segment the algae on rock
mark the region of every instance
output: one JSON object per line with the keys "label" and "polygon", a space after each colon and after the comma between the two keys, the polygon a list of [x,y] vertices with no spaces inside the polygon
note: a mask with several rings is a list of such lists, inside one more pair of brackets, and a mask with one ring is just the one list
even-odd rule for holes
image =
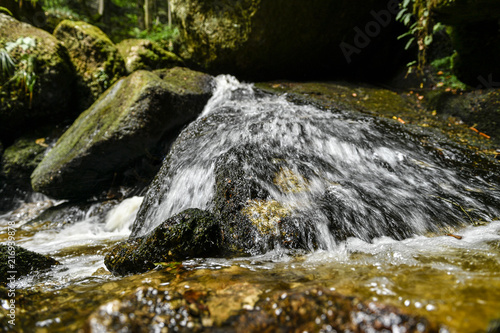
{"label": "algae on rock", "polygon": [[54,36],[62,42],[68,50],[75,69],[78,76],[77,84],[79,104],[78,110],[83,110],[89,107],[101,94],[121,77],[126,74],[124,61],[119,51],[106,34],[97,27],[82,21],[76,21],[64,20],[58,25],[54,31]]}
{"label": "algae on rock", "polygon": [[[79,198],[87,198],[109,188],[114,178],[140,159],[162,150],[161,143],[170,133],[197,116],[210,96],[210,84],[207,80],[207,75],[187,70],[171,69],[175,73],[191,73],[190,79],[164,80],[152,72],[138,71],[116,83],[101,96],[88,110],[83,113],[63,135],[31,175],[33,189],[56,198],[74,199]],[[204,90],[191,90],[192,85],[202,85],[207,84]],[[192,79],[203,82],[193,83]]]}
{"label": "algae on rock", "polygon": [[116,46],[120,52],[125,61],[125,65],[129,74],[139,69],[150,70],[166,68],[169,68],[182,65],[183,61],[175,54],[164,49],[158,44],[152,41],[144,39],[126,39],[117,44]]}
{"label": "algae on rock", "polygon": [[[25,50],[25,44],[11,49],[10,56],[15,63],[20,63],[21,57],[30,57],[25,61],[29,62],[17,77],[0,78],[0,137],[11,140],[43,124],[48,124],[66,118],[71,118],[70,106],[72,102],[73,86],[76,76],[66,48],[55,38],[47,32],[0,13],[0,48],[4,48],[10,43],[16,43],[19,39],[28,37],[36,45]],[[30,91],[26,91],[20,83],[27,76],[31,77]]]}

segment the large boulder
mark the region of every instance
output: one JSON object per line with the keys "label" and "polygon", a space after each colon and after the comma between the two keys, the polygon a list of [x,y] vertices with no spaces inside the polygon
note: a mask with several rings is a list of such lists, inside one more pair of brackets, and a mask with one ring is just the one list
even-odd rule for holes
{"label": "large boulder", "polygon": [[156,153],[156,146],[171,132],[194,118],[201,112],[211,93],[211,76],[181,68],[176,68],[163,74],[164,79],[153,73],[145,71],[138,71],[116,83],[109,89],[87,110],[83,113],[63,135],[34,171],[31,177],[33,189],[53,197],[71,199],[86,198],[108,188],[115,177],[140,158]]}
{"label": "large boulder", "polygon": [[149,70],[169,68],[182,65],[182,60],[177,55],[162,48],[158,43],[144,39],[126,39],[116,45],[122,56],[125,60],[125,65],[128,72],[131,73],[140,69]]}
{"label": "large boulder", "polygon": [[69,116],[75,75],[67,50],[58,40],[48,33],[25,23],[20,22],[9,16],[0,13],[0,49],[3,59],[9,57],[12,61],[11,71],[4,68],[0,74],[0,83],[2,87],[0,91],[0,137],[11,140],[43,123],[53,123]]}
{"label": "large boulder", "polygon": [[54,36],[62,42],[68,50],[78,76],[77,84],[79,104],[78,109],[83,110],[87,108],[108,88],[126,73],[124,61],[119,51],[106,34],[97,27],[82,21],[76,21],[64,20],[58,25],[54,31]]}
{"label": "large boulder", "polygon": [[[162,167],[149,188],[133,225],[131,237],[142,237],[170,216],[189,207],[194,207],[211,211],[220,221],[220,227],[224,236],[222,250],[229,253],[255,255],[277,249],[293,253],[331,248],[352,236],[369,242],[378,237],[401,239],[429,232],[439,233],[498,216],[499,211],[495,204],[496,195],[490,186],[472,180],[483,179],[492,184],[500,183],[497,164],[467,154],[440,133],[427,127],[407,126],[404,120],[394,115],[390,119],[376,118],[357,112],[326,110],[306,104],[303,99],[299,105],[286,101],[284,97],[269,96],[246,85],[227,82],[223,76],[212,100],[208,103],[203,115],[184,129],[172,147]],[[412,106],[389,92],[377,94],[373,89],[351,91],[351,97],[358,98],[364,112],[374,114],[383,113],[382,98],[386,94],[387,104],[396,101],[401,105]],[[307,91],[329,92],[326,86],[317,91],[311,85]],[[356,100],[351,100],[351,107],[357,106]]]}
{"label": "large boulder", "polygon": [[345,0],[339,1],[318,0],[305,2],[298,0],[245,0],[233,1],[171,0],[173,13],[179,25],[181,38],[184,49],[179,56],[193,62],[205,69],[217,73],[228,73],[252,79],[265,79],[281,77],[305,77],[362,73],[364,77],[372,75],[387,75],[403,60],[397,46],[398,26],[394,23],[399,1],[366,0],[354,2]]}
{"label": "large boulder", "polygon": [[208,212],[197,209],[189,209],[167,220],[146,236],[135,238],[118,244],[105,256],[105,265],[114,274],[123,275],[134,273],[141,273],[154,268],[159,263],[163,262],[180,261],[188,258],[211,257],[219,254],[222,236],[218,222],[214,216]]}

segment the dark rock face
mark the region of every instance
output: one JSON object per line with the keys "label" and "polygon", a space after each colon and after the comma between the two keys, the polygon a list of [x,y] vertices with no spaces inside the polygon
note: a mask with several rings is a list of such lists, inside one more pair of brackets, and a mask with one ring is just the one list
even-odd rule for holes
{"label": "dark rock face", "polygon": [[221,243],[221,234],[218,221],[208,212],[197,209],[189,209],[167,220],[146,236],[132,239],[117,245],[105,256],[105,265],[113,274],[124,275],[132,273],[141,273],[154,268],[156,263],[182,260],[195,257],[208,257],[218,255]]}
{"label": "dark rock face", "polygon": [[[28,132],[43,124],[58,123],[63,119],[71,118],[70,106],[72,101],[73,83],[76,78],[67,50],[56,38],[44,31],[0,13],[0,49],[4,49],[12,60],[12,71],[7,75],[3,70],[0,76],[0,83],[3,87],[0,91],[0,138],[11,141],[24,133]],[[21,82],[25,82],[25,88]]]}
{"label": "dark rock face", "polygon": [[98,28],[85,22],[65,20],[58,25],[54,31],[54,36],[62,42],[68,50],[73,64],[77,74],[77,86],[78,110],[84,110],[90,106],[102,93],[126,73],[124,60],[116,47],[108,37]]}
{"label": "dark rock face", "polygon": [[500,64],[497,57],[500,52],[500,3],[495,0],[471,1],[454,1],[439,0],[430,3],[430,8],[437,21],[452,26],[452,44],[458,55],[454,60],[454,71],[458,78],[472,87],[493,88],[498,88],[500,79]]}
{"label": "dark rock face", "polygon": [[163,80],[152,72],[138,71],[125,79],[119,81],[112,87],[90,108],[82,114],[64,134],[32,174],[32,185],[34,190],[56,198],[64,198],[71,199],[86,198],[108,188],[116,174],[122,172],[141,157],[155,153],[161,140],[173,130],[196,117],[210,96],[210,76],[184,69],[172,69],[172,73],[167,74]]}
{"label": "dark rock face", "polygon": [[[180,55],[185,59],[195,63],[209,71],[219,73],[228,73],[255,80],[281,77],[307,77],[331,74],[352,74],[362,71],[364,75],[373,74],[387,75],[387,68],[395,68],[400,54],[396,55],[394,45],[397,35],[397,25],[394,25],[398,2],[373,0],[355,2],[318,0],[312,1],[267,0],[211,1],[192,0],[188,1],[174,0],[172,4],[173,12],[179,22],[182,42],[185,49]],[[375,19],[384,11],[383,26]],[[341,42],[350,43],[342,49]],[[371,27],[371,32],[367,36],[365,31]],[[349,62],[344,54],[349,54]],[[384,72],[378,70],[384,68]]]}
{"label": "dark rock face", "polygon": [[8,271],[16,271],[15,275],[16,279],[21,276],[26,275],[34,271],[40,271],[48,269],[53,265],[59,264],[55,259],[30,251],[18,246],[5,244],[0,244],[0,283],[5,284],[9,283],[8,279],[11,275]]}

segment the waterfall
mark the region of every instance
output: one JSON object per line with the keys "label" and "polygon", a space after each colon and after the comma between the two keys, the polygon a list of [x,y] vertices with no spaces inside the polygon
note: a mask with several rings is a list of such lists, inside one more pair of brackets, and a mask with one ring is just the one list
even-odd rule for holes
{"label": "waterfall", "polygon": [[275,228],[272,213],[262,213],[263,205],[271,202],[284,211],[293,225],[303,235],[314,234],[316,248],[331,249],[348,236],[367,240],[384,236],[401,239],[428,232],[436,232],[448,226],[463,226],[479,220],[491,221],[491,217],[499,215],[499,196],[498,186],[475,174],[473,168],[463,172],[464,166],[455,161],[443,160],[436,152],[447,147],[426,147],[419,136],[410,133],[400,124],[342,110],[325,110],[312,105],[298,105],[280,97],[261,92],[249,84],[239,83],[235,78],[223,75],[216,78],[216,86],[213,96],[198,119],[185,128],[167,156],[160,172],[149,189],[134,226],[133,236],[143,236],[168,218],[188,208],[213,209],[217,164],[221,157],[235,150],[242,152],[245,177],[256,182],[268,194],[264,201],[248,201],[246,207],[258,219],[267,214],[265,221]]}

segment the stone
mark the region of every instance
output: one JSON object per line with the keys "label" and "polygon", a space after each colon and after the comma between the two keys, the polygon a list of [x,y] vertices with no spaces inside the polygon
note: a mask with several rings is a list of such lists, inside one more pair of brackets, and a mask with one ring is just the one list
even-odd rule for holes
{"label": "stone", "polygon": [[77,82],[78,104],[78,110],[84,110],[90,106],[103,92],[117,81],[121,77],[126,74],[125,65],[123,58],[116,47],[106,34],[97,27],[82,21],[77,21],[63,20],[54,30],[54,36],[64,44],[68,50],[78,78]]}
{"label": "stone", "polygon": [[124,172],[132,165],[141,159],[150,156],[157,159],[162,158],[153,156],[163,149],[162,142],[177,128],[194,119],[202,110],[211,93],[210,76],[185,69],[174,68],[162,79],[152,72],[138,71],[116,83],[101,96],[89,109],[84,112],[62,136],[34,171],[31,177],[34,190],[56,198],[75,199],[84,199],[110,188],[116,175]]}

